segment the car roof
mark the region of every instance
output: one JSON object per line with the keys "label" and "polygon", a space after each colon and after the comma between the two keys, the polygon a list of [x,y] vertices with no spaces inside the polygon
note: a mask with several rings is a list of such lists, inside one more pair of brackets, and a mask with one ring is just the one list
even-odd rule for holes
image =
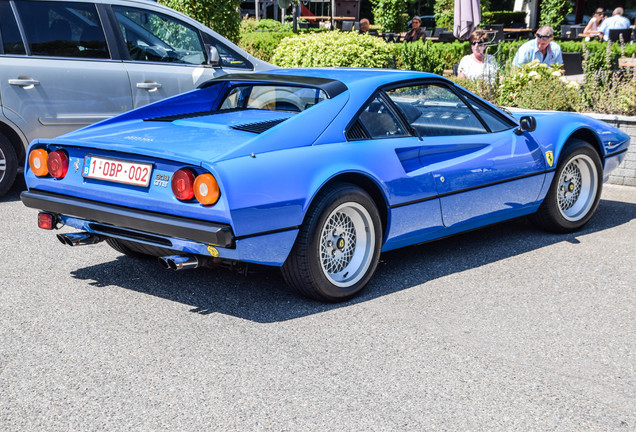
{"label": "car roof", "polygon": [[206,87],[215,82],[222,81],[257,81],[281,84],[291,84],[310,85],[323,89],[330,98],[348,90],[354,93],[366,93],[371,89],[375,89],[393,83],[428,78],[447,80],[438,75],[422,72],[386,69],[342,68],[296,68],[292,69],[278,69],[270,70],[264,73],[242,74],[232,74],[219,77],[205,83],[200,87]]}

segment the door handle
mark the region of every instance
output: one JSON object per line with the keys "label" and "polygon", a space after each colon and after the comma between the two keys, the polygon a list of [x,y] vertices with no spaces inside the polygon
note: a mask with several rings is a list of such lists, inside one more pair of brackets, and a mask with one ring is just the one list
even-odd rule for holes
{"label": "door handle", "polygon": [[9,79],[8,82],[10,85],[22,87],[27,88],[31,88],[40,84],[41,83],[37,80],[31,78],[25,77],[20,77],[16,79]]}
{"label": "door handle", "polygon": [[152,81],[148,82],[147,80],[147,82],[137,83],[136,86],[137,88],[146,90],[151,91],[156,91],[156,90],[161,88],[162,84]]}

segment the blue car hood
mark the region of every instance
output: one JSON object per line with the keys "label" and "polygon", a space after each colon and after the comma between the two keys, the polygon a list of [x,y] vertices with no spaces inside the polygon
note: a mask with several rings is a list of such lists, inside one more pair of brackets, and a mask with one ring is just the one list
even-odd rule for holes
{"label": "blue car hood", "polygon": [[107,124],[103,126],[83,129],[62,136],[54,140],[59,144],[102,149],[135,154],[142,154],[154,157],[198,164],[202,161],[215,161],[227,153],[246,146],[262,137],[268,130],[260,134],[234,128],[239,127],[250,129],[250,125],[266,122],[281,123],[292,117],[293,113],[259,110],[235,112],[177,119],[172,121],[165,119],[132,120]]}

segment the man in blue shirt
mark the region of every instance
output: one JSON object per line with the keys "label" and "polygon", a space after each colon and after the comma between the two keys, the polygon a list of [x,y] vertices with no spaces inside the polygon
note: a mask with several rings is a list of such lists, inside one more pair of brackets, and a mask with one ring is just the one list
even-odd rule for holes
{"label": "man in blue shirt", "polygon": [[537,59],[540,63],[544,63],[550,66],[556,64],[562,65],[563,61],[560,46],[555,42],[553,42],[553,36],[554,32],[551,26],[546,25],[539,28],[536,34],[536,38],[527,42],[520,47],[513,60],[513,65],[518,67]]}
{"label": "man in blue shirt", "polygon": [[597,30],[602,36],[605,41],[608,41],[609,37],[609,30],[614,29],[626,29],[630,27],[630,23],[629,19],[623,16],[624,11],[622,7],[617,7],[613,12],[613,16],[604,20],[601,25]]}

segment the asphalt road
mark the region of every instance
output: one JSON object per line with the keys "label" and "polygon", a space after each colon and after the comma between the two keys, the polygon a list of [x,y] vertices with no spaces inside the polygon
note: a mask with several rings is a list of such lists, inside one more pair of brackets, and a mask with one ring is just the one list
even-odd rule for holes
{"label": "asphalt road", "polygon": [[184,272],[165,271],[154,261],[125,258],[104,244],[71,248],[56,241],[54,234],[36,228],[36,213],[19,202],[19,186],[0,201],[0,416],[0,431],[190,431],[233,430],[321,431],[636,431],[636,259],[636,188],[606,185],[598,212],[585,229],[574,235],[551,235],[537,230],[522,219],[441,241],[384,254],[377,273],[362,296],[346,304],[326,305],[300,298],[285,287],[279,272],[258,267],[246,276],[223,270],[198,269]]}

